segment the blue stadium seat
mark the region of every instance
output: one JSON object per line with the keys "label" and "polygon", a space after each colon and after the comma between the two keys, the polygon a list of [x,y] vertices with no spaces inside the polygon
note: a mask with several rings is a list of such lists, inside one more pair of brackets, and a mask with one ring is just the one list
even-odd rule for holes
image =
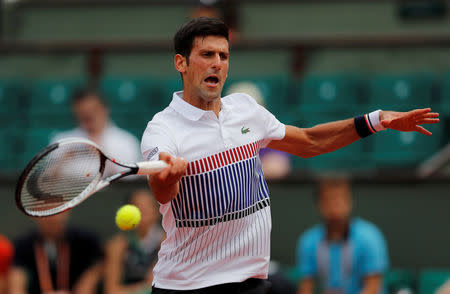
{"label": "blue stadium seat", "polygon": [[439,109],[438,111],[442,113],[445,117],[450,117],[450,73],[448,73],[443,76],[442,80],[441,89],[441,93]]}
{"label": "blue stadium seat", "polygon": [[377,167],[408,167],[413,166],[430,157],[436,152],[438,151],[442,144],[442,134],[443,126],[439,124],[437,125],[426,125],[424,126],[434,134],[431,137],[420,134],[416,132],[401,132],[390,130],[382,131],[365,140],[373,144],[372,148],[371,157],[374,163],[376,163]]}
{"label": "blue stadium seat", "polygon": [[29,103],[29,110],[28,115],[29,123],[29,127],[40,128],[52,128],[56,126],[59,128],[64,128],[73,127],[75,124],[71,111],[71,105],[70,100],[75,91],[83,85],[81,79],[56,79],[44,79],[33,81],[31,89]]}
{"label": "blue stadium seat", "polygon": [[175,92],[183,90],[183,86],[182,81],[180,76],[174,76],[176,77],[172,77],[165,79],[161,79],[159,86],[160,96],[161,94],[162,99],[165,103],[166,107],[170,102],[172,99],[174,91]]}
{"label": "blue stadium seat", "polygon": [[68,79],[50,78],[37,80],[32,83],[30,102],[31,111],[37,113],[59,112],[63,111],[70,112],[70,99],[76,90],[83,86],[81,79],[77,78]]}
{"label": "blue stadium seat", "polygon": [[18,171],[19,167],[18,166],[18,157],[20,153],[20,139],[22,134],[19,129],[13,128],[8,128],[2,127],[4,128],[0,128],[0,173],[14,171]]}
{"label": "blue stadium seat", "polygon": [[114,76],[110,76],[103,78],[100,84],[100,89],[105,99],[108,103],[111,111],[112,120],[120,127],[132,132],[136,137],[141,138],[147,124],[152,118],[155,113],[163,109],[164,105],[158,87],[160,86],[156,79],[149,77],[136,77]]}
{"label": "blue stadium seat", "polygon": [[298,266],[283,266],[282,268],[282,272],[283,276],[287,278],[292,284],[297,285],[298,285],[299,282],[301,278],[301,275],[297,267]]}
{"label": "blue stadium seat", "polygon": [[23,111],[21,111],[21,107],[25,104],[23,102],[26,91],[26,83],[21,79],[0,79],[0,125],[5,126],[9,126],[14,125],[17,127],[22,126],[23,120]]}
{"label": "blue stadium seat", "polygon": [[17,79],[0,79],[0,111],[2,112],[17,111],[22,101],[23,95],[24,81]]}
{"label": "blue stadium seat", "polygon": [[371,108],[376,109],[386,109],[402,111],[406,111],[415,108],[430,107],[433,101],[433,88],[435,80],[433,74],[421,73],[414,73],[410,74],[401,74],[379,75],[372,78],[369,84],[369,97]]}
{"label": "blue stadium seat", "polygon": [[331,120],[340,119],[349,116],[353,116],[361,112],[361,109],[364,109],[364,90],[365,82],[363,78],[355,74],[344,73],[340,74],[318,75],[306,76],[297,86],[298,111],[302,117],[308,120],[318,114],[325,115]]}
{"label": "blue stadium seat", "polygon": [[41,150],[48,145],[57,133],[64,130],[61,128],[36,128],[34,129],[30,129],[26,131],[23,135],[23,151],[20,160],[20,165],[22,169],[26,164]]}
{"label": "blue stadium seat", "polygon": [[22,136],[21,128],[24,128],[24,120],[23,113],[24,99],[26,92],[26,84],[24,80],[19,78],[2,78],[0,81],[0,158],[0,172],[11,172],[18,171],[18,156],[21,149],[20,140]]}
{"label": "blue stadium seat", "polygon": [[418,294],[435,294],[440,287],[446,282],[450,281],[450,270],[425,270],[420,274],[419,283],[419,289]]}
{"label": "blue stadium seat", "polygon": [[148,77],[116,77],[111,76],[103,78],[100,84],[100,89],[106,100],[109,104],[112,113],[121,113],[125,112],[134,113],[138,112],[149,113],[154,113],[159,110],[162,104],[161,98],[158,94],[157,89],[157,85],[154,78]]}
{"label": "blue stadium seat", "polygon": [[412,293],[415,285],[414,277],[412,271],[407,269],[392,269],[385,273],[384,278],[384,283],[388,293],[400,293],[400,291],[409,292],[407,293]]}

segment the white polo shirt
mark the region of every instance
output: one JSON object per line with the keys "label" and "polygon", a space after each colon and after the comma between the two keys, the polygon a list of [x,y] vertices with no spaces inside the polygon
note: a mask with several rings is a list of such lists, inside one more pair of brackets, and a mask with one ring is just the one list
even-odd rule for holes
{"label": "white polo shirt", "polygon": [[267,278],[270,253],[271,220],[269,194],[260,163],[258,152],[273,139],[282,139],[285,134],[285,126],[263,107],[257,104],[252,97],[245,94],[234,94],[221,98],[221,110],[218,117],[211,111],[204,111],[193,106],[182,99],[183,92],[175,92],[171,104],[149,122],[142,139],[141,148],[144,159],[157,160],[160,152],[167,152],[173,156],[184,157],[189,163],[186,175],[181,178],[179,194],[171,202],[161,205],[160,210],[163,217],[162,223],[167,235],[159,252],[159,258],[154,270],[154,286],[158,288],[178,290],[196,289],[224,283],[240,282],[250,278]]}

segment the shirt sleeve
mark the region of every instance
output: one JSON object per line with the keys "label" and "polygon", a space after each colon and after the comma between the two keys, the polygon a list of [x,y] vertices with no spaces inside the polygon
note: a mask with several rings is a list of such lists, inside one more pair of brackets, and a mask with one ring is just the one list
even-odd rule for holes
{"label": "shirt sleeve", "polygon": [[147,126],[146,130],[144,132],[141,143],[141,149],[142,155],[144,160],[149,161],[158,160],[160,152],[164,152],[168,153],[172,156],[177,156],[177,150],[176,146],[175,141],[171,136],[170,130],[163,124],[159,122],[155,121],[150,121]]}
{"label": "shirt sleeve", "polygon": [[266,147],[272,140],[280,140],[284,138],[285,134],[285,125],[278,120],[275,116],[264,107],[256,102],[255,99],[248,95],[246,95],[248,99],[257,112],[256,115],[263,125],[265,130],[265,134],[263,143],[262,148]]}
{"label": "shirt sleeve", "polygon": [[385,240],[381,232],[374,228],[365,236],[364,251],[362,255],[361,266],[362,275],[378,274],[378,273],[382,274],[387,270],[389,265],[387,248]]}
{"label": "shirt sleeve", "polygon": [[302,235],[298,242],[297,247],[297,270],[301,277],[302,278],[312,277],[316,276],[317,272],[316,256],[315,255],[316,249],[308,233]]}

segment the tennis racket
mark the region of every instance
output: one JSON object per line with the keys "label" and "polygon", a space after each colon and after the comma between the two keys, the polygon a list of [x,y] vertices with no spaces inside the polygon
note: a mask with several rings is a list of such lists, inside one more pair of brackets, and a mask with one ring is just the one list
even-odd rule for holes
{"label": "tennis racket", "polygon": [[[15,197],[17,206],[27,215],[37,217],[49,216],[63,212],[76,206],[98,191],[121,178],[134,174],[147,175],[159,172],[168,165],[163,161],[153,161],[133,163],[127,163],[121,162],[105,154],[99,146],[90,140],[79,138],[68,138],[49,145],[36,155],[27,165],[21,175],[17,184]],[[104,178],[105,165],[107,161],[124,168],[122,172]]]}

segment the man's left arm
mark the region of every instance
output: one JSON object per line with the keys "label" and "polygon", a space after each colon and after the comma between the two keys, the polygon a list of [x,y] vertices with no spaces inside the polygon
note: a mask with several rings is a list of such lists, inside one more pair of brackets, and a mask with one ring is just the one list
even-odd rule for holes
{"label": "man's left arm", "polygon": [[[320,124],[310,128],[301,128],[287,125],[284,138],[280,140],[273,140],[269,143],[268,147],[290,153],[305,158],[311,157],[326,153],[332,152],[348,145],[360,139],[367,128],[367,133],[373,131],[372,126],[366,126],[364,120],[365,116],[358,120],[353,118],[344,120]],[[438,113],[432,113],[429,107],[424,109],[418,109],[407,112],[379,111],[378,123],[376,128],[388,128],[400,131],[407,132],[415,131],[427,135],[431,135],[431,133],[420,125],[425,124],[430,124],[439,122]],[[364,125],[357,125],[361,123]]]}

